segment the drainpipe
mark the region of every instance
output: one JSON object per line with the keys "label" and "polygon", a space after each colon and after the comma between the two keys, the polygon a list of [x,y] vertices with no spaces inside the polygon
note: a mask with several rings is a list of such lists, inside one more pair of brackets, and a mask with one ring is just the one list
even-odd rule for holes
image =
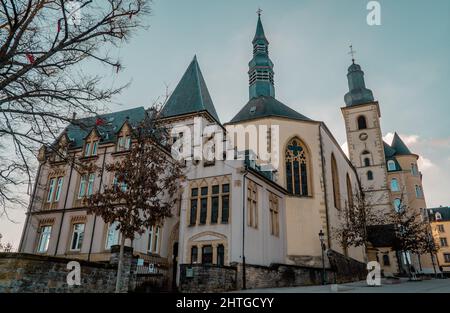
{"label": "drainpipe", "polygon": [[320,123],[319,130],[320,149],[322,166],[322,172],[324,188],[326,219],[327,237],[328,249],[331,249],[330,226],[329,228],[329,214],[327,190],[327,185],[325,167],[325,158],[323,152],[323,141],[321,131],[322,127],[322,123]]}
{"label": "drainpipe", "polygon": [[242,200],[242,250],[242,270],[243,268],[242,278],[243,282],[242,283],[242,289],[245,290],[246,288],[246,271],[245,250],[245,190],[245,185],[246,177],[248,173],[247,168],[247,166],[245,166],[245,174],[243,175],[243,179]]}
{"label": "drainpipe", "polygon": [[60,238],[62,227],[64,220],[65,213],[66,209],[67,202],[70,186],[73,169],[74,166],[73,165],[75,161],[75,152],[73,155],[71,166],[67,188],[65,197],[64,204],[62,212],[61,220],[59,229],[58,234],[54,256],[56,256],[57,255]]}
{"label": "drainpipe", "polygon": [[[90,261],[90,256],[91,256],[93,240],[96,226],[97,215],[94,215],[94,219],[92,231],[88,256],[87,260]],[[104,170],[105,166],[105,161],[106,157],[107,147],[105,147],[104,151],[102,164],[102,168],[99,186],[99,192],[101,192],[102,185],[103,179]]]}
{"label": "drainpipe", "polygon": [[37,174],[34,186],[34,188],[31,200],[29,205],[25,223],[22,233],[22,235],[19,246],[18,251],[18,252],[22,252],[23,246],[23,242],[28,230],[28,225],[33,205],[37,190],[37,186],[40,179],[40,175],[42,164],[43,163],[39,163]]}

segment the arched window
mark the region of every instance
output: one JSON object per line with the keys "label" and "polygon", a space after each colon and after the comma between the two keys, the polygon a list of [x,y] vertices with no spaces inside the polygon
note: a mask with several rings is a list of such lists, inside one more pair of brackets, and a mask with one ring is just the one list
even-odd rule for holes
{"label": "arched window", "polygon": [[398,199],[395,199],[393,203],[395,211],[398,212],[400,212],[401,208],[401,200],[397,198]]}
{"label": "arched window", "polygon": [[348,206],[350,210],[350,212],[352,212],[353,204],[353,192],[350,178],[348,173],[347,172],[346,178],[347,196]]}
{"label": "arched window", "polygon": [[308,196],[310,191],[309,183],[309,157],[306,146],[297,138],[293,138],[289,143],[286,150],[285,154],[286,170],[286,185],[288,192],[292,194],[304,196]]}
{"label": "arched window", "polygon": [[340,210],[341,208],[340,194],[339,181],[338,170],[336,160],[334,155],[332,152],[331,157],[331,169],[332,177],[333,189],[333,193],[334,205],[336,209]]}
{"label": "arched window", "polygon": [[365,129],[367,128],[367,124],[366,119],[364,116],[359,116],[357,120],[358,125],[358,129],[360,130]]}
{"label": "arched window", "polygon": [[371,166],[372,161],[372,157],[371,153],[367,150],[364,150],[361,154],[361,162],[362,166]]}
{"label": "arched window", "polygon": [[395,178],[394,177],[391,181],[391,191],[396,192],[400,191],[399,184],[398,185],[398,180]]}
{"label": "arched window", "polygon": [[369,181],[373,180],[373,172],[372,171],[368,171],[367,174],[367,178]]}
{"label": "arched window", "polygon": [[387,164],[388,170],[389,171],[394,171],[396,170],[396,166],[394,161],[392,160],[388,160]]}

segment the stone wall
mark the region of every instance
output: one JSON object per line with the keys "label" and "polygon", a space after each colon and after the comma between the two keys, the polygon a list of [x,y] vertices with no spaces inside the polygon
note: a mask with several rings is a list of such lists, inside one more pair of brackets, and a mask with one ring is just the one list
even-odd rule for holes
{"label": "stone wall", "polygon": [[90,262],[77,260],[80,264],[81,280],[81,285],[77,286],[69,286],[67,283],[67,275],[70,271],[67,267],[68,262],[72,260],[64,258],[18,253],[0,253],[0,293],[43,293],[98,292],[114,292],[116,277],[116,267],[106,263]]}
{"label": "stone wall", "polygon": [[[57,257],[20,253],[0,253],[0,293],[10,292],[15,293],[31,292],[36,293],[109,293],[115,291],[119,253],[119,246],[113,246],[111,250],[111,258],[110,262],[92,262],[74,259],[80,264],[80,271],[81,285],[69,286],[67,282],[67,276],[72,269],[67,269],[67,265],[72,259]],[[133,291],[136,287],[137,278],[136,269],[136,258],[134,257],[132,248],[125,247],[124,256],[124,263],[122,275],[121,292],[126,292]]]}
{"label": "stone wall", "polygon": [[220,292],[236,290],[236,273],[237,275],[236,267],[226,266],[222,267],[214,265],[190,264],[180,264],[180,279],[179,290],[182,292]]}
{"label": "stone wall", "polygon": [[351,258],[345,256],[333,250],[327,250],[327,254],[332,271],[336,274],[336,283],[342,283],[360,280],[365,280],[367,277],[367,273],[366,264],[357,261]]}
{"label": "stone wall", "polygon": [[[318,285],[322,284],[322,274],[326,284],[341,283],[366,279],[367,272],[365,264],[344,256],[332,250],[327,250],[327,259],[325,273],[321,267],[300,266],[296,265],[274,264],[268,267],[256,265],[246,264],[245,268],[247,289]],[[243,288],[243,268],[242,264],[235,264],[229,267],[222,267],[209,265],[195,264],[182,264],[180,267],[180,292],[220,292],[234,290],[239,290]]]}

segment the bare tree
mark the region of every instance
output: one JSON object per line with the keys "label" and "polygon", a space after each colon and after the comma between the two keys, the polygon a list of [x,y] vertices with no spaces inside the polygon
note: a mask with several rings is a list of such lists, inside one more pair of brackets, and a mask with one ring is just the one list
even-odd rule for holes
{"label": "bare tree", "polygon": [[388,215],[388,219],[390,220],[391,224],[395,225],[395,231],[394,250],[402,252],[405,259],[409,276],[411,277],[411,266],[407,254],[409,253],[422,254],[424,250],[424,243],[427,242],[429,233],[427,224],[423,219],[419,211],[412,209],[405,203],[403,193],[399,199],[400,200],[395,210],[391,211]]}
{"label": "bare tree", "polygon": [[122,91],[125,86],[107,87],[102,82],[104,77],[96,73],[88,74],[87,65],[96,62],[111,68],[116,73],[122,68],[121,62],[111,56],[111,48],[117,48],[131,36],[135,30],[145,26],[143,18],[150,10],[147,0],[0,0],[0,180],[0,204],[4,212],[7,206],[21,202],[11,190],[24,183],[31,185],[34,158],[40,145],[57,151],[52,144],[59,135],[64,124],[70,123],[74,113],[83,114],[95,114],[101,110],[106,102]]}
{"label": "bare tree", "polygon": [[180,182],[184,178],[182,165],[171,157],[169,147],[160,143],[169,143],[169,134],[158,122],[156,109],[151,109],[142,123],[132,131],[133,142],[129,152],[120,160],[106,166],[106,171],[113,174],[115,178],[112,186],[105,185],[103,192],[95,194],[89,199],[90,213],[101,216],[106,223],[116,223],[121,236],[120,245],[120,253],[116,286],[116,293],[120,290],[121,276],[125,239],[133,240],[137,234],[142,234],[149,227],[163,223],[165,218],[171,216],[171,211],[176,201]]}
{"label": "bare tree", "polygon": [[358,247],[362,246],[366,247],[369,240],[369,236],[368,227],[382,224],[386,221],[374,208],[370,201],[362,190],[358,190],[358,192],[354,194],[353,199],[347,203],[344,209],[339,212],[340,221],[338,225],[332,228],[332,237],[337,240],[344,249],[345,251],[349,246]]}
{"label": "bare tree", "polygon": [[10,243],[2,243],[1,240],[3,236],[2,235],[1,233],[0,236],[0,252],[11,252],[12,250],[12,244]]}

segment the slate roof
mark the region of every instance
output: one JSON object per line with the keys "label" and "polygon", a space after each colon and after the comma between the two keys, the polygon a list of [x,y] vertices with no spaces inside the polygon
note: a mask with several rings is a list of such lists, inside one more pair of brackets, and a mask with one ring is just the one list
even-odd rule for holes
{"label": "slate roof", "polygon": [[216,121],[220,123],[220,121],[216,111],[199,66],[195,56],[180,81],[160,113],[162,117],[169,117],[198,112],[207,111]]}
{"label": "slate roof", "polygon": [[261,20],[260,15],[258,18],[257,26],[255,34],[253,41],[254,42],[259,39],[262,39],[267,41],[264,31],[264,29]]}
{"label": "slate roof", "polygon": [[[390,145],[383,141],[385,157],[387,162],[388,161],[390,160],[394,161],[396,167],[396,171],[402,170],[401,169],[401,167],[395,157],[396,151]],[[391,172],[393,171],[389,171],[389,168],[388,171]]]}
{"label": "slate roof", "polygon": [[305,116],[290,108],[284,104],[272,97],[268,96],[258,96],[260,97],[252,98],[230,122],[231,123],[235,123],[255,119],[267,117],[283,117],[297,120],[308,121],[312,121],[311,119]]}
{"label": "slate roof", "polygon": [[429,208],[428,209],[429,214],[430,218],[431,221],[435,221],[436,213],[438,212],[440,213],[442,218],[440,221],[450,221],[450,208],[448,205],[447,207]]}
{"label": "slate roof", "polygon": [[[125,122],[126,120],[133,127],[137,126],[144,118],[146,113],[144,107],[136,107],[138,108],[129,109],[112,113],[89,117],[76,120],[66,128],[66,133],[70,141],[71,141],[70,148],[78,148],[83,146],[85,137],[96,127],[101,137],[100,143],[115,142],[117,133]],[[99,118],[103,121],[103,125],[96,125]]]}
{"label": "slate roof", "polygon": [[396,132],[395,132],[393,140],[391,144],[391,146],[395,151],[397,156],[398,155],[408,155],[412,154],[410,150],[409,149]]}

